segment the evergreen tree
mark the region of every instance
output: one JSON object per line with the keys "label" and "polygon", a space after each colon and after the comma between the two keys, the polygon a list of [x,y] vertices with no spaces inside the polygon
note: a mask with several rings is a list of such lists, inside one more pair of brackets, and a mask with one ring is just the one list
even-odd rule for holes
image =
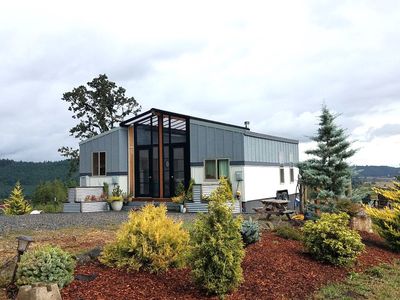
{"label": "evergreen tree", "polygon": [[221,178],[220,185],[210,196],[209,207],[209,213],[199,215],[194,223],[194,227],[191,233],[192,247],[190,260],[192,265],[192,274],[197,285],[209,294],[214,294],[223,297],[223,295],[235,289],[242,282],[243,278],[241,263],[244,256],[243,244],[240,232],[241,226],[241,218],[234,218],[232,214],[232,210],[227,204],[233,200],[232,192],[228,182],[225,178]]}
{"label": "evergreen tree", "polygon": [[11,192],[9,198],[5,200],[4,205],[4,213],[7,215],[21,215],[30,213],[32,211],[32,207],[30,205],[24,198],[24,196],[22,188],[19,182],[17,182],[14,188]]}
{"label": "evergreen tree", "polygon": [[351,143],[347,141],[348,136],[345,134],[345,130],[335,124],[336,116],[331,113],[326,106],[323,106],[318,129],[317,134],[310,138],[318,144],[316,148],[305,152],[313,157],[299,164],[300,173],[302,182],[313,191],[311,197],[315,199],[337,199],[343,197],[347,188],[351,181],[352,170],[346,160],[354,155],[356,151],[350,148]]}

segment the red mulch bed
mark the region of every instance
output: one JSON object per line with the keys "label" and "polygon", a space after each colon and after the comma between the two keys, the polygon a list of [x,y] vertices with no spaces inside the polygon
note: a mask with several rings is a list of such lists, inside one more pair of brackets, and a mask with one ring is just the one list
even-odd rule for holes
{"label": "red mulch bed", "polygon": [[[400,254],[389,251],[380,238],[372,234],[362,234],[367,250],[360,256],[356,265],[352,268],[341,268],[318,262],[305,253],[300,242],[283,239],[268,232],[264,232],[261,241],[246,248],[246,255],[242,265],[245,280],[238,290],[227,297],[227,299],[306,299],[316,290],[327,283],[343,280],[350,271],[360,272],[369,267],[382,263],[389,263],[396,259],[400,259]],[[67,287],[62,290],[62,299],[114,299],[215,299],[215,297],[207,297],[196,288],[190,278],[190,269],[170,270],[166,273],[157,275],[144,272],[136,272],[128,273],[123,270],[106,267],[97,262],[77,267],[75,274],[98,275],[95,279],[90,282],[75,280]]]}

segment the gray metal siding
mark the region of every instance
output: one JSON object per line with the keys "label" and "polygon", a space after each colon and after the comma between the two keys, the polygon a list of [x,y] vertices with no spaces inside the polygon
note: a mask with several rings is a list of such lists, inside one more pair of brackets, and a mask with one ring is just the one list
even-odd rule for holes
{"label": "gray metal siding", "polygon": [[226,158],[230,159],[232,161],[244,161],[244,153],[243,134],[237,130],[228,128],[227,126],[222,126],[210,123],[195,121],[191,120],[190,125],[190,163],[203,163],[205,159]]}
{"label": "gray metal siding", "polygon": [[[244,161],[247,162],[279,164],[281,163],[286,164],[299,162],[299,155],[298,144],[288,142],[272,140],[250,136],[244,135]],[[280,161],[280,153],[282,153],[282,161]]]}
{"label": "gray metal siding", "polygon": [[127,128],[120,127],[80,143],[80,166],[79,170],[81,174],[92,174],[92,152],[106,152],[106,173],[116,173],[127,172],[128,168],[127,141]]}

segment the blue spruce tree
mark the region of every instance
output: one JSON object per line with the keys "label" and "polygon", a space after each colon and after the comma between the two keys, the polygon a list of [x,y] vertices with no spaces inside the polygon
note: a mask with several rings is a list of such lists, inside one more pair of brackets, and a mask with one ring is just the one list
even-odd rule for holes
{"label": "blue spruce tree", "polygon": [[345,196],[345,192],[351,181],[352,170],[346,160],[354,155],[356,150],[351,149],[351,143],[347,141],[348,135],[346,135],[345,130],[335,124],[336,116],[331,113],[326,106],[323,106],[318,129],[317,134],[310,138],[317,143],[316,149],[306,151],[306,154],[311,155],[312,158],[300,163],[299,166],[302,183],[308,187],[311,191],[310,195],[313,200],[320,200],[329,206],[333,206],[336,200]]}

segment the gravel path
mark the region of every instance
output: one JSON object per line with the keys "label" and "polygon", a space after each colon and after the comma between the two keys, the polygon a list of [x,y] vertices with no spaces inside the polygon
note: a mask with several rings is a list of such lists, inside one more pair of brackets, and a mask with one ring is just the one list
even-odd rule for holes
{"label": "gravel path", "polygon": [[[74,213],[41,214],[37,215],[7,216],[0,215],[0,235],[6,234],[9,232],[28,230],[56,230],[62,228],[79,226],[98,227],[103,227],[109,225],[119,224],[127,220],[128,213],[127,211],[115,212],[110,211],[111,212]],[[180,220],[192,220],[196,214],[167,213],[168,215]]]}

